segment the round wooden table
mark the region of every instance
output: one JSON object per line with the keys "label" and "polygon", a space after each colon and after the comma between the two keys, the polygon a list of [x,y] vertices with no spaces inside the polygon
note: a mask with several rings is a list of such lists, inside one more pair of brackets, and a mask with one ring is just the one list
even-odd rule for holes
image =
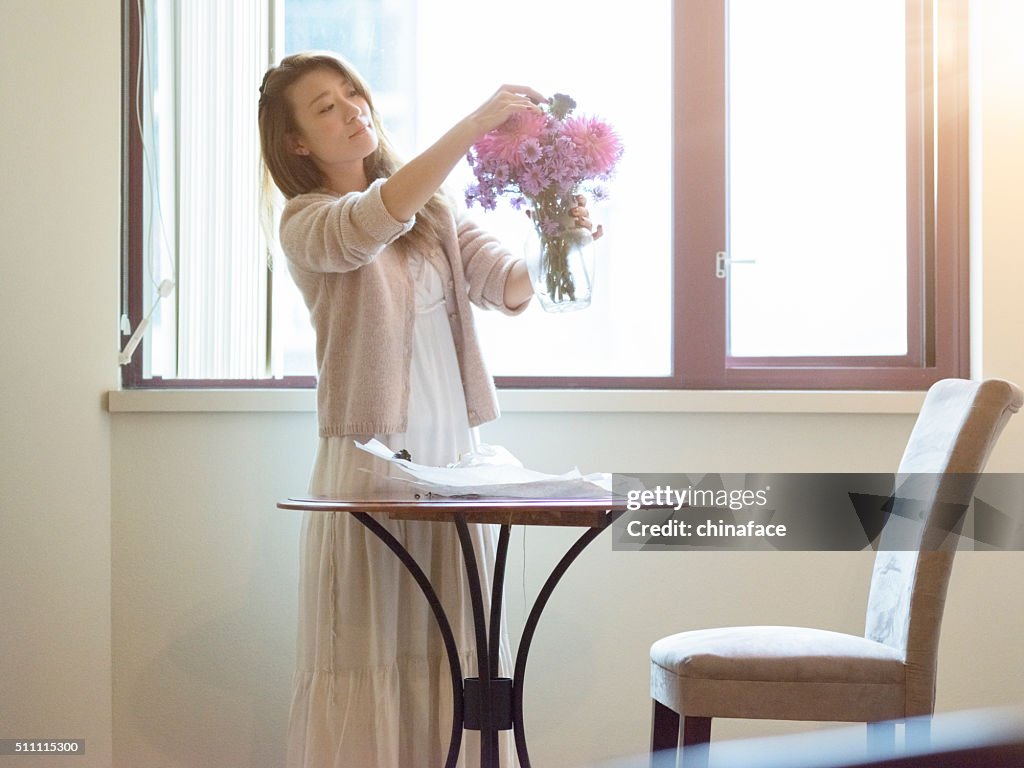
{"label": "round wooden table", "polygon": [[[478,498],[450,498],[429,496],[411,499],[383,498],[346,499],[290,498],[277,504],[283,510],[351,513],[396,555],[416,581],[431,608],[443,638],[450,665],[454,706],[452,731],[446,763],[447,768],[454,768],[462,744],[463,729],[480,730],[481,768],[499,768],[498,732],[512,729],[521,768],[531,768],[523,725],[523,688],[527,660],[534,633],[546,603],[567,569],[585,548],[625,510],[625,500],[606,498],[550,498],[546,499]],[[394,519],[452,522],[458,530],[473,610],[479,677],[464,679],[450,623],[430,581],[404,546],[373,516],[381,515]],[[513,525],[580,527],[587,529],[567,550],[547,578],[530,611],[521,636],[512,679],[499,676],[498,659],[502,594],[510,532]],[[468,524],[496,524],[500,527],[491,594],[490,615],[485,611],[476,555],[468,530]]]}

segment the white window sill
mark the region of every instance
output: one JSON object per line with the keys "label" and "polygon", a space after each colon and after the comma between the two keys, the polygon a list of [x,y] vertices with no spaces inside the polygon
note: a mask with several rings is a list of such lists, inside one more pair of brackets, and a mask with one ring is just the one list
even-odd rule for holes
{"label": "white window sill", "polygon": [[[569,413],[806,413],[841,414],[916,414],[921,408],[924,392],[844,391],[763,391],[553,390],[500,390],[499,399],[502,412]],[[108,411],[115,413],[176,412],[315,412],[315,391],[308,389],[267,390],[198,390],[119,390],[108,392]]]}

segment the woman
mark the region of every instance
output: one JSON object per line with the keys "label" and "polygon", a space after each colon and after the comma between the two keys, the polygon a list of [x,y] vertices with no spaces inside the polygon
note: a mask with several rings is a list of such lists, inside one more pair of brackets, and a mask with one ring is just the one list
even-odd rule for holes
{"label": "woman", "polygon": [[[457,215],[439,188],[474,141],[520,111],[537,111],[544,97],[526,86],[505,86],[420,155],[400,166],[386,138],[366,84],[348,63],[329,53],[291,55],[267,72],[260,90],[259,122],[265,166],[287,200],[281,217],[280,240],[290,270],[308,306],[317,338],[319,447],[309,489],[314,496],[350,497],[377,492],[386,484],[372,458],[354,445],[375,436],[395,451],[406,449],[418,464],[446,465],[477,446],[475,427],[499,416],[495,394],[478,347],[469,303],[514,315],[524,310],[533,294],[525,265],[467,219]],[[443,765],[450,734],[451,691],[444,648],[425,599],[394,556],[349,515],[309,513],[304,523],[301,548],[298,657],[289,727],[288,766],[412,768]],[[407,547],[434,584],[451,620],[465,675],[475,675],[473,624],[455,527],[437,523],[382,521]],[[484,585],[491,583],[495,535],[491,526],[472,526]],[[477,734],[468,731],[460,759],[471,766],[478,755]],[[591,227],[582,199],[574,213],[580,226]],[[503,764],[512,765],[511,745],[503,733]],[[509,668],[508,637],[502,637],[502,666]]]}

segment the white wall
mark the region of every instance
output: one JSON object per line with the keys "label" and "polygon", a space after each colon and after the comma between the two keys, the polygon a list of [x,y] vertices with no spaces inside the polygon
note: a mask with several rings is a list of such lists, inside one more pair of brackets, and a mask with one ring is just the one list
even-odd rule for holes
{"label": "white wall", "polygon": [[[212,768],[280,766],[294,640],[297,516],[274,509],[275,499],[303,490],[312,456],[313,415],[305,412],[104,413],[101,394],[116,383],[114,340],[118,270],[119,2],[92,3],[86,15],[73,0],[25,0],[6,4],[0,44],[5,109],[2,129],[4,239],[0,305],[4,327],[2,507],[0,573],[0,737],[85,737],[91,756],[75,765]],[[615,552],[600,538],[568,574],[549,605],[534,644],[526,689],[527,729],[535,765],[576,767],[605,756],[644,750],[647,739],[647,650],[651,641],[671,631],[724,623],[807,623],[858,632],[862,624],[870,557],[860,553],[656,555]],[[911,414],[745,413],[511,413],[483,431],[538,469],[562,470],[569,459],[585,470],[648,471],[888,471],[894,467],[912,422]],[[979,309],[978,374],[1024,381],[1020,302],[1022,281],[1019,179],[1024,178],[1020,100],[1024,66],[1016,41],[1024,29],[1024,7],[1015,0],[977,0],[981,62],[975,105],[982,119],[974,186]],[[939,709],[1024,702],[1018,638],[1024,634],[1024,554],[960,555],[950,591],[940,662]],[[571,532],[534,530],[513,540],[507,587],[512,632],[522,625],[524,607]],[[989,466],[1002,471],[1024,471],[1024,416],[1009,427]],[[721,723],[715,738],[783,730],[773,724]]]}
{"label": "white wall", "polygon": [[[120,36],[119,3],[111,1],[84,6],[64,0],[4,1],[0,35],[0,93],[4,94],[0,127],[0,210],[3,223],[0,244],[0,325],[4,330],[0,392],[0,673],[0,738],[87,739],[86,756],[72,759],[78,766],[111,766],[110,418],[103,411],[104,392],[117,385],[116,328],[119,266]],[[0,757],[0,764],[42,764],[37,760]]]}
{"label": "white wall", "polygon": [[283,744],[294,655],[298,517],[275,510],[274,502],[304,488],[314,442],[311,415],[273,414],[172,414],[121,415],[114,419],[113,460],[113,571],[114,745],[117,766],[282,766]]}

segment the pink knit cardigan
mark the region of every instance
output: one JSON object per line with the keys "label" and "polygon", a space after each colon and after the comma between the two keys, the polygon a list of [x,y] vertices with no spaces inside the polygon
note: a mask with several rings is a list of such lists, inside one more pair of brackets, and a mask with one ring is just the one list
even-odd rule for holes
{"label": "pink knit cardigan", "polygon": [[[281,242],[291,273],[305,300],[316,335],[318,419],[320,436],[388,434],[406,431],[415,292],[405,256],[390,244],[412,227],[415,219],[403,223],[390,216],[379,195],[383,180],[376,180],[364,191],[338,196],[325,192],[306,193],[288,201],[281,217]],[[505,284],[516,258],[468,219],[453,217],[438,244],[423,255],[440,271],[471,427],[497,418],[499,412],[492,378],[488,374],[478,346],[470,303],[515,315],[527,307],[506,308],[503,298]]]}

